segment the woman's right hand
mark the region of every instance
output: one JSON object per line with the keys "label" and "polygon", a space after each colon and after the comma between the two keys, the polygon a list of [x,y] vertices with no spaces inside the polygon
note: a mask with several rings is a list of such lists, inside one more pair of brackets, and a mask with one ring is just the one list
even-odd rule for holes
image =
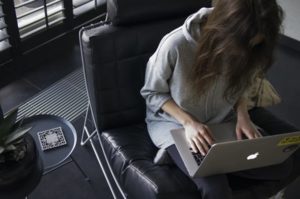
{"label": "woman's right hand", "polygon": [[195,153],[199,152],[203,155],[206,155],[210,147],[214,142],[214,140],[211,132],[208,126],[196,121],[192,121],[184,125],[185,133],[186,138],[192,149]]}
{"label": "woman's right hand", "polygon": [[214,141],[212,134],[208,126],[198,122],[193,116],[183,110],[177,105],[173,99],[170,99],[164,103],[162,107],[162,110],[167,113],[173,117],[181,124],[182,124],[185,130],[185,136],[191,147],[195,153],[199,152],[203,155],[205,155]]}

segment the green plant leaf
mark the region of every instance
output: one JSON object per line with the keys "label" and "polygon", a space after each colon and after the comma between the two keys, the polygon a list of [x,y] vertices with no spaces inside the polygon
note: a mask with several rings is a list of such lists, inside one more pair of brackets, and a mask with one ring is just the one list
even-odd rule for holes
{"label": "green plant leaf", "polygon": [[19,128],[17,129],[9,135],[8,136],[5,142],[5,145],[7,145],[12,143],[20,138],[29,131],[32,127],[26,127],[28,128],[22,127],[24,128]]}
{"label": "green plant leaf", "polygon": [[10,144],[12,145],[8,145],[5,149],[5,151],[13,151],[17,149],[14,145]]}
{"label": "green plant leaf", "polygon": [[18,144],[22,142],[23,140],[23,138],[21,138],[17,140],[13,143],[15,144]]}
{"label": "green plant leaf", "polygon": [[0,124],[3,119],[3,111],[1,107],[1,104],[0,107]]}
{"label": "green plant leaf", "polygon": [[2,154],[5,150],[5,148],[0,146],[0,154]]}
{"label": "green plant leaf", "polygon": [[11,129],[14,125],[16,121],[18,110],[17,108],[13,110],[8,114],[8,116],[3,119],[0,124],[0,144],[4,142],[4,138],[9,134]]}

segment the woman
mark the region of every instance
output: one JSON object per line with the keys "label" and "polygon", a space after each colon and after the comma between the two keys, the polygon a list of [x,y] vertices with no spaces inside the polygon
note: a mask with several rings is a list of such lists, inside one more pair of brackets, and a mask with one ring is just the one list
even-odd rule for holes
{"label": "woman", "polygon": [[[140,92],[145,99],[147,107],[147,125],[150,136],[156,146],[167,150],[178,166],[185,172],[186,171],[174,146],[174,142],[170,134],[171,129],[184,127],[186,138],[194,152],[199,152],[204,156],[214,142],[214,138],[207,124],[224,122],[232,120],[236,121],[236,135],[238,140],[245,137],[250,139],[260,137],[259,132],[251,120],[247,108],[247,90],[257,75],[264,75],[272,63],[272,56],[282,21],[282,11],[275,0],[219,0],[214,2],[214,8],[202,8],[196,13],[188,17],[184,24],[164,37],[155,53],[148,61],[144,86]],[[231,198],[231,192],[226,174],[193,179],[201,192],[203,198]],[[280,165],[251,171],[238,172],[237,175],[258,179],[276,180],[286,178],[294,168],[293,161],[289,160]],[[294,129],[287,125],[286,132]]]}

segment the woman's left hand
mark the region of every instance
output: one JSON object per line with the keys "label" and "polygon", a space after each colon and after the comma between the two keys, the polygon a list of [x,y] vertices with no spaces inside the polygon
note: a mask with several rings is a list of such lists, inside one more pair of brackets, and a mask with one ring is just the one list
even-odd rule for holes
{"label": "woman's left hand", "polygon": [[250,118],[246,117],[242,117],[244,118],[238,118],[236,127],[236,131],[237,139],[239,140],[243,139],[243,135],[250,139],[261,137],[261,135],[252,122]]}

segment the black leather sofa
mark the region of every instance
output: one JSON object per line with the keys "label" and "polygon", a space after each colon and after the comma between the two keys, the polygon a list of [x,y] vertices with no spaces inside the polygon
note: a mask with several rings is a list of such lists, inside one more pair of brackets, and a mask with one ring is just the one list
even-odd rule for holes
{"label": "black leather sofa", "polygon": [[[149,57],[156,49],[160,40],[164,35],[182,24],[187,16],[204,6],[209,7],[211,1],[197,0],[186,0],[182,1],[166,0],[107,0],[107,21],[97,23],[83,28],[80,34],[80,39],[82,43],[82,50],[84,70],[93,117],[98,133],[97,141],[101,146],[115,176],[126,198],[147,199],[153,198],[166,199],[188,198],[192,199],[201,198],[193,182],[172,164],[160,165],[153,164],[153,160],[158,150],[150,140],[144,120],[145,116],[145,103],[139,92],[144,82],[145,67]],[[272,182],[265,182],[232,178],[230,183],[234,191],[235,198],[267,198],[281,189],[285,185]]]}

